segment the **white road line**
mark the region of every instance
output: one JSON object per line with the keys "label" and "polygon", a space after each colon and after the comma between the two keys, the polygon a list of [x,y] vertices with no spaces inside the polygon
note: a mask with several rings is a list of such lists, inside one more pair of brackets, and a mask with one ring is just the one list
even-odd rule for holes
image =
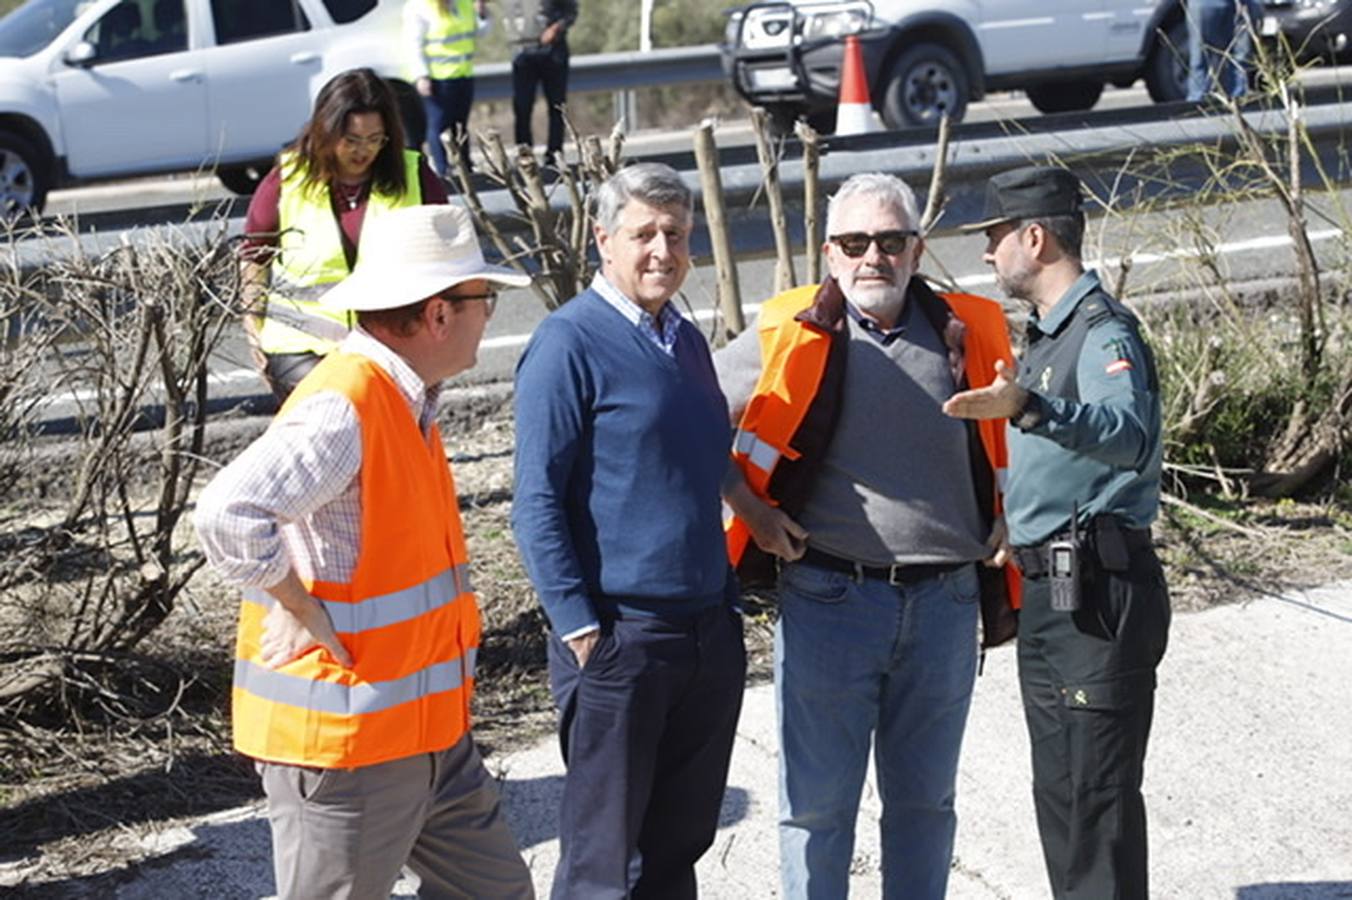
{"label": "white road line", "polygon": [[[1293,244],[1290,235],[1272,235],[1252,238],[1218,245],[1213,252],[1223,255],[1284,247]],[[1133,264],[1151,264],[1167,260],[1201,256],[1201,250],[1186,248],[1162,253],[1144,253],[1131,255]],[[485,338],[480,345],[480,350],[510,349],[524,346],[530,338],[530,333]],[[224,384],[259,378],[255,370],[242,368],[208,375],[209,381],[215,384]],[[48,404],[66,402],[85,402],[96,398],[96,393],[87,388],[55,395],[49,399]],[[958,277],[957,284],[965,288],[993,285],[996,281],[993,273],[986,272]],[[1317,243],[1342,237],[1341,229],[1325,229],[1307,233],[1311,242]],[[1088,261],[1089,266],[1099,268],[1120,266],[1122,257],[1111,257],[1105,260]],[[695,320],[702,322],[712,321],[719,312],[713,309],[694,310]],[[744,312],[749,319],[759,311],[760,303],[744,304]]]}

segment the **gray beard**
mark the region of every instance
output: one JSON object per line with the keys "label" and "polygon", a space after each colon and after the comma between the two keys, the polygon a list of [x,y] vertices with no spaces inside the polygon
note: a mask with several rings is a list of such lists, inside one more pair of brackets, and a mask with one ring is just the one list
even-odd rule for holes
{"label": "gray beard", "polygon": [[885,290],[870,290],[862,291],[853,289],[845,293],[847,297],[860,311],[882,319],[895,319],[900,313],[906,300],[906,290],[904,286],[894,286]]}

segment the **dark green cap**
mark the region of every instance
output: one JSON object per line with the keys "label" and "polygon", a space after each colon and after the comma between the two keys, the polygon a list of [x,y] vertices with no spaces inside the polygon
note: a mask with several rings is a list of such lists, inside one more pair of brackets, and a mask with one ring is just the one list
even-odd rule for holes
{"label": "dark green cap", "polygon": [[961,227],[961,232],[981,231],[998,224],[1014,220],[1076,214],[1082,210],[1081,183],[1075,175],[1063,169],[1043,166],[1021,168],[998,174],[988,180],[985,199],[985,208],[982,221]]}

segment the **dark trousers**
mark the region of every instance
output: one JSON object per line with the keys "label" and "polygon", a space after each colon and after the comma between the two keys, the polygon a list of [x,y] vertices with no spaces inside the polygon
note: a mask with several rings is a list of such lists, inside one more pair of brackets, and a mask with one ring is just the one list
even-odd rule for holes
{"label": "dark trousers", "polygon": [[266,354],[266,366],[263,373],[264,379],[276,398],[279,405],[285,402],[291,393],[304,377],[324,358],[316,353],[286,353],[284,354]]}
{"label": "dark trousers", "polygon": [[1051,610],[1049,582],[1044,578],[1025,578],[1018,644],[1019,674],[1032,751],[1033,787],[1039,833],[1054,897],[1129,900],[1148,897],[1146,814],[1140,789],[1153,709],[1156,667],[1165,651],[1170,617],[1168,594],[1160,564],[1152,548],[1145,545],[1131,554],[1125,572],[1107,572],[1093,559],[1082,560],[1082,607],[1073,614]]}
{"label": "dark trousers", "polygon": [[474,78],[457,78],[431,81],[432,96],[422,98],[426,117],[426,140],[433,170],[444,178],[448,172],[448,162],[441,136],[447,131],[467,170],[471,168],[467,127],[474,96]]}
{"label": "dark trousers", "polygon": [[561,856],[554,876],[553,899],[600,900],[612,898],[696,898],[695,864],[714,839],[744,687],[746,664],[740,615],[722,606],[679,620],[632,616],[604,623],[600,640],[581,671],[572,652],[555,634],[547,647],[550,681],[559,712],[559,734],[567,770],[560,814]]}
{"label": "dark trousers", "polygon": [[566,42],[561,39],[550,45],[522,48],[513,58],[512,69],[513,103],[515,126],[515,140],[517,144],[533,145],[531,119],[538,88],[542,90],[546,101],[548,114],[547,156],[552,160],[562,149],[564,138],[564,120],[562,107],[566,100],[569,62],[569,52]]}

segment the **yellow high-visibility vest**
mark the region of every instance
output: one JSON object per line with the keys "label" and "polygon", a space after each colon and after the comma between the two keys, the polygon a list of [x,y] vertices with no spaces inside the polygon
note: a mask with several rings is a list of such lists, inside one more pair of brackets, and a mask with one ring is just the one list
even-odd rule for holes
{"label": "yellow high-visibility vest", "polygon": [[[280,158],[282,178],[279,200],[279,248],[272,261],[270,283],[259,339],[260,347],[265,354],[328,353],[344,338],[353,324],[349,313],[324,309],[316,301],[329,287],[350,275],[337,219],[332,210],[328,189],[304,190],[305,166],[289,151]],[[394,197],[373,188],[367,201],[363,228],[374,218],[398,208],[421,204],[420,156],[416,151],[404,150],[406,193]]]}
{"label": "yellow high-visibility vest", "polygon": [[431,78],[437,80],[472,78],[476,35],[478,24],[475,0],[450,0],[445,9],[435,0],[417,0],[424,5],[428,28],[424,38],[423,51]]}

